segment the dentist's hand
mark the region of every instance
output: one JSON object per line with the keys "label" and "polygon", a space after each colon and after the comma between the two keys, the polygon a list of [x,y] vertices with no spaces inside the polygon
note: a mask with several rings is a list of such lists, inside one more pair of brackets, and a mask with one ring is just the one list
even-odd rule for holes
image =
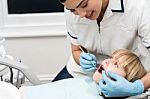
{"label": "dentist's hand", "polygon": [[[106,77],[106,74],[103,70],[102,73],[103,80],[100,80],[99,85],[101,92],[107,97],[117,97],[128,96],[137,95],[143,93],[144,89],[144,87],[143,83],[139,80],[133,81],[135,82],[130,82],[123,77],[111,72],[112,71],[109,71],[107,72],[110,77],[109,79],[107,75]],[[111,80],[110,78],[114,79],[116,80]]]}
{"label": "dentist's hand", "polygon": [[80,55],[80,60],[79,58],[80,63],[80,67],[81,66],[83,70],[88,72],[89,71],[95,70],[96,69],[96,65],[97,63],[95,55],[88,53],[82,52]]}

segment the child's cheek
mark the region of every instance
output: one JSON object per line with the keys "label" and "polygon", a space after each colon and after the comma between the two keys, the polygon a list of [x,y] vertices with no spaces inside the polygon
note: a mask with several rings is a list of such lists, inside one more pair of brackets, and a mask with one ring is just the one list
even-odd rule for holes
{"label": "child's cheek", "polygon": [[112,71],[112,72],[117,74],[123,77],[126,77],[126,74],[124,70],[123,69],[111,68],[106,69],[111,71]]}

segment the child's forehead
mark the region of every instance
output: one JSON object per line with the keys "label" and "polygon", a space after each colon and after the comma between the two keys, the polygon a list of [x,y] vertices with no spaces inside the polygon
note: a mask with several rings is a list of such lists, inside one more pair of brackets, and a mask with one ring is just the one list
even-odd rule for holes
{"label": "child's forehead", "polygon": [[119,66],[122,67],[126,59],[126,57],[125,56],[117,57],[113,56],[112,58],[116,61]]}

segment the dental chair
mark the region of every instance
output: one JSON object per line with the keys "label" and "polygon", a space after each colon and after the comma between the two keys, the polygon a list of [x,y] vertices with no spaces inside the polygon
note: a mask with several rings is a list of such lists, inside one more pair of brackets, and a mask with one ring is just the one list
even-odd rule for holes
{"label": "dental chair", "polygon": [[[36,97],[38,94],[40,97],[43,97],[40,95],[44,95],[36,92],[40,92],[41,89],[46,91],[42,93],[44,93],[47,92],[48,98],[45,99],[53,98],[51,96],[56,93],[59,98],[56,98],[54,99],[60,99],[60,98],[63,99],[73,99],[73,97],[69,97],[70,95],[69,93],[68,95],[66,94],[65,96],[65,98],[61,97],[59,92],[64,92],[65,86],[64,85],[68,86],[70,84],[70,86],[74,85],[76,84],[65,82],[65,80],[60,81],[52,83],[46,84],[42,84],[41,82],[36,76],[29,68],[29,67],[22,63],[12,60],[5,59],[0,57],[0,65],[4,65],[18,70],[24,75],[25,75],[25,76],[30,82],[33,86],[30,86],[20,87],[19,90],[15,90],[17,89],[16,87],[14,88],[9,84],[4,83],[4,85],[5,85],[10,88],[10,89],[8,89],[7,93],[10,94],[8,93],[11,88],[12,89],[14,89],[10,92],[12,93],[16,91],[16,94],[19,94],[20,97],[21,95],[20,99],[27,99],[29,98],[26,98],[27,93],[31,92],[32,90],[33,96],[35,93]],[[126,99],[150,99],[150,90],[140,95],[134,96],[132,96]],[[80,89],[78,91],[74,90],[72,89],[74,88],[68,87],[70,88],[70,92],[74,94],[79,91],[83,91]],[[50,89],[62,89],[57,91],[53,92],[53,90],[49,90],[46,88],[50,87]],[[93,96],[96,97],[92,99],[100,99],[102,98],[97,98],[97,96]],[[44,99],[42,98],[41,98],[37,97],[36,99]],[[3,86],[3,83],[0,82],[1,86]],[[78,99],[82,99],[84,98],[79,97]],[[13,99],[18,99],[20,98],[10,98]],[[8,98],[1,98],[4,99],[10,99]],[[64,84],[60,84],[61,81]],[[69,92],[69,90],[65,90],[65,91]],[[77,83],[77,86],[81,86],[82,85],[78,85]],[[30,99],[33,99],[31,96]],[[82,93],[86,94],[85,92]],[[39,91],[36,90],[38,89]],[[1,97],[1,92],[0,95]],[[66,97],[66,95],[67,95],[67,98]],[[75,88],[77,87],[73,87]],[[77,94],[76,96],[78,96]],[[89,99],[88,97],[87,99]],[[62,90],[64,91],[61,91]],[[63,94],[64,95],[65,93]],[[90,95],[89,96],[90,98]]]}
{"label": "dental chair", "polygon": [[[12,60],[0,57],[0,65],[2,65],[0,73],[0,75],[3,75],[7,73],[10,67],[11,68],[15,69],[21,72],[29,81],[34,87],[34,85],[38,85],[42,84],[41,82],[36,76],[29,68],[29,67],[22,63]],[[18,91],[18,87],[13,85],[9,82],[8,84],[8,82],[0,81],[0,99],[21,99],[23,98],[19,96],[22,96],[19,94],[21,94],[19,90]],[[20,85],[19,87],[21,87]]]}
{"label": "dental chair", "polygon": [[29,68],[29,67],[24,64],[13,60],[5,59],[0,57],[0,65],[4,65],[18,70],[24,75],[25,75],[25,76],[33,85],[37,85],[41,84],[41,82],[36,76]]}

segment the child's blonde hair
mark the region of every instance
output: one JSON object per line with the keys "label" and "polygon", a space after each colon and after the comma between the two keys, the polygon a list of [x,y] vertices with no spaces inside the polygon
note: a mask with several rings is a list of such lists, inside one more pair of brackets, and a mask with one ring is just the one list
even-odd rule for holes
{"label": "child's blonde hair", "polygon": [[147,72],[144,68],[138,56],[132,52],[128,50],[124,49],[118,49],[120,50],[116,50],[112,55],[112,57],[115,57],[117,59],[121,58],[123,59],[123,63],[121,63],[121,66],[123,66],[125,70],[126,74],[126,79],[129,81],[134,81],[143,77]]}

